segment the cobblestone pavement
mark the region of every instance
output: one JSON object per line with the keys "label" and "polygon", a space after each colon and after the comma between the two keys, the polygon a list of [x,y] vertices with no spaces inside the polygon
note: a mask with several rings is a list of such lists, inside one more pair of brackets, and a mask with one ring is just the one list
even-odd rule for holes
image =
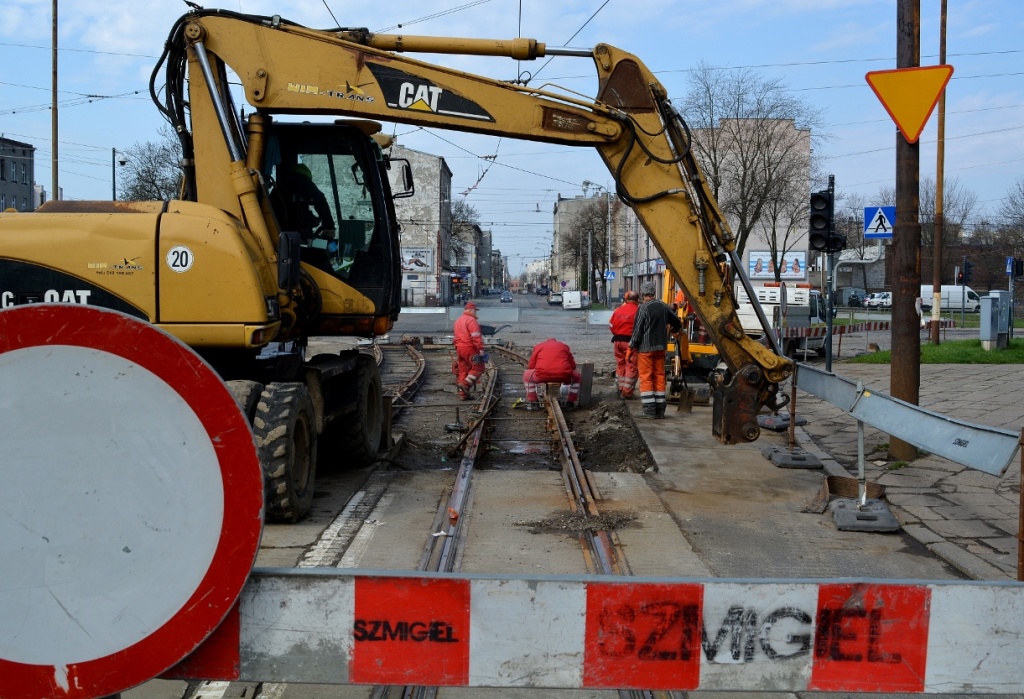
{"label": "cobblestone pavement", "polygon": [[[962,572],[978,580],[1016,579],[1021,482],[1020,460],[1016,458],[1001,478],[926,453],[906,464],[888,458],[889,435],[865,424],[865,479],[885,487],[884,500],[905,531]],[[1024,397],[1018,388],[1024,384],[1024,367],[1016,365],[922,365],[918,405],[959,420],[1018,431],[1024,423]],[[822,460],[831,475],[857,476],[858,470],[857,421],[829,403],[798,390],[796,415],[805,417],[808,423],[795,429],[799,445]],[[889,394],[890,366],[837,362],[832,371],[882,393]]]}

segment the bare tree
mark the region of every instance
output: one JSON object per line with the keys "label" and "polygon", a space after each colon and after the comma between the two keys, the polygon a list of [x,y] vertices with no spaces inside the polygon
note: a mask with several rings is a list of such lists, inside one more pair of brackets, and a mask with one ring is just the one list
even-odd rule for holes
{"label": "bare tree", "polygon": [[570,220],[568,236],[565,243],[574,267],[578,271],[577,288],[591,290],[595,289],[590,280],[603,279],[607,270],[608,247],[607,243],[609,220],[608,197],[602,196],[594,198],[580,209]]}
{"label": "bare tree", "polygon": [[463,266],[470,263],[469,254],[472,248],[477,246],[479,233],[479,212],[463,197],[451,200],[451,249],[454,257],[453,264]]}
{"label": "bare tree", "polygon": [[[821,112],[791,95],[782,81],[765,78],[748,69],[724,70],[702,63],[690,75],[688,92],[680,108],[692,128],[695,152],[714,195],[733,227],[741,254],[751,235],[760,229],[774,250],[793,246],[799,233],[795,225],[769,216],[766,207],[773,205],[773,214],[779,216],[789,208],[797,219],[805,219],[811,156],[812,129],[820,125]],[[778,241],[771,238],[777,233],[787,236],[790,241]],[[780,208],[774,205],[781,199],[787,202]],[[802,212],[796,205],[803,202]]]}
{"label": "bare tree", "polygon": [[119,198],[126,201],[146,201],[175,199],[180,196],[182,174],[180,166],[181,158],[181,146],[170,125],[163,124],[158,132],[159,140],[135,144],[124,151],[125,163],[117,172]]}
{"label": "bare tree", "polygon": [[[966,227],[967,222],[975,215],[978,201],[977,193],[963,187],[957,178],[944,180],[942,242],[944,247],[959,244],[972,236]],[[922,229],[922,245],[931,246],[934,236],[934,230],[936,194],[936,181],[929,176],[920,180],[920,206],[919,210]]]}
{"label": "bare tree", "polygon": [[791,182],[785,177],[777,177],[778,190],[776,196],[768,198],[764,204],[761,224],[759,228],[759,236],[768,246],[776,283],[781,281],[782,267],[785,254],[797,247],[807,234],[807,203],[806,188],[794,185],[799,181],[806,181],[794,174]]}
{"label": "bare tree", "polygon": [[1006,238],[1012,241],[1014,247],[1018,249],[1024,247],[1024,177],[1017,180],[1008,191],[1001,204],[999,214],[1002,220],[1001,228]]}

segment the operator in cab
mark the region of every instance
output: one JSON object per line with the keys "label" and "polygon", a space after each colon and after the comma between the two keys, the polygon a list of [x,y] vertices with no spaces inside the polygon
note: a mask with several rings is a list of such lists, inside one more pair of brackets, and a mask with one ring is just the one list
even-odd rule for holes
{"label": "operator in cab", "polygon": [[307,165],[299,163],[286,168],[279,179],[279,184],[283,192],[288,216],[287,226],[299,232],[305,244],[315,237],[320,237],[330,239],[336,237],[336,227],[327,198],[314,182],[311,171]]}

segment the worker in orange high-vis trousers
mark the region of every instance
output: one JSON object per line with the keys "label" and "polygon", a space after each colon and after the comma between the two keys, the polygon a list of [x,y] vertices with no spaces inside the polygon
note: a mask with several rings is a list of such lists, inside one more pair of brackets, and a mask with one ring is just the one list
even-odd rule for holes
{"label": "worker in orange high-vis trousers", "polygon": [[618,393],[621,398],[628,399],[633,398],[638,376],[636,357],[632,355],[628,360],[629,348],[629,342],[632,336],[636,316],[639,309],[639,293],[634,290],[628,290],[624,296],[624,303],[614,310],[610,318],[609,327],[612,334],[613,351],[616,364],[615,376]]}
{"label": "worker in orange high-vis trousers", "polygon": [[643,302],[637,313],[629,346],[630,358],[635,353],[637,357],[642,413],[642,417],[649,419],[661,419],[665,418],[666,396],[665,358],[670,328],[673,334],[678,334],[682,328],[682,322],[667,304],[655,298],[655,288],[653,283],[645,281],[640,290]]}
{"label": "worker in orange high-vis trousers", "polygon": [[470,393],[485,371],[486,354],[480,325],[476,317],[477,307],[475,303],[469,301],[464,308],[464,313],[454,322],[454,343],[457,355],[457,384],[459,399],[464,400],[470,399]]}

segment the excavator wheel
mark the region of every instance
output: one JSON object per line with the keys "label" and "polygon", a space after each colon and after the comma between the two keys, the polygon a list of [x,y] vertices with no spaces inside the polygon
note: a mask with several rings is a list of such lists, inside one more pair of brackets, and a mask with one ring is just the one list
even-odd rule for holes
{"label": "excavator wheel", "polygon": [[303,518],[311,508],[316,478],[316,439],[313,404],[305,384],[299,383],[271,383],[264,388],[257,405],[253,428],[264,474],[266,517],[271,520],[294,522]]}
{"label": "excavator wheel", "polygon": [[227,382],[227,388],[234,399],[245,416],[247,421],[251,424],[255,416],[257,406],[264,388],[263,384],[255,381],[247,380],[232,380]]}
{"label": "excavator wheel", "polygon": [[383,403],[381,383],[378,367],[372,357],[363,355],[359,357],[354,376],[355,385],[354,390],[355,400],[354,411],[347,414],[332,423],[328,429],[332,434],[332,455],[325,454],[336,461],[339,454],[344,453],[346,463],[356,467],[369,464],[375,461],[380,445],[383,426]]}

